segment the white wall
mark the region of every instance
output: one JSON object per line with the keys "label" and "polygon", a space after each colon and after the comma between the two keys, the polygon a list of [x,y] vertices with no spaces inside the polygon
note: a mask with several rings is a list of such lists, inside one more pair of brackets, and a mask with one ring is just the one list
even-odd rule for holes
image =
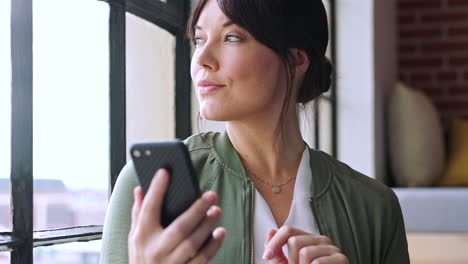
{"label": "white wall", "polygon": [[337,71],[338,91],[338,119],[339,129],[338,133],[339,159],[343,161],[355,169],[373,178],[384,179],[385,175],[384,142],[384,103],[387,92],[393,85],[396,79],[395,24],[395,1],[383,0],[342,0],[337,2],[337,51],[338,67]]}
{"label": "white wall", "polygon": [[337,74],[338,96],[338,158],[355,169],[371,177],[375,177],[375,143],[372,139],[374,138],[374,69],[373,17],[373,0],[342,0],[337,2]]}
{"label": "white wall", "polygon": [[126,96],[127,102],[127,140],[128,148],[134,142],[146,140],[157,140],[175,138],[175,118],[174,114],[175,104],[175,77],[174,73],[175,61],[175,38],[168,32],[146,21],[131,14],[127,13],[126,18],[126,82],[127,92]]}

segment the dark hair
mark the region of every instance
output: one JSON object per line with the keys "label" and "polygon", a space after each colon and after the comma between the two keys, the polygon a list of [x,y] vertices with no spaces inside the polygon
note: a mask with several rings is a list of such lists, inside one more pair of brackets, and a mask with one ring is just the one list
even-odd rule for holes
{"label": "dark hair", "polygon": [[[292,82],[294,75],[294,63],[290,48],[296,48],[305,51],[309,59],[310,63],[297,94],[296,102],[304,104],[309,102],[319,96],[330,88],[332,80],[332,65],[325,55],[328,43],[328,25],[326,12],[322,0],[217,0],[218,5],[224,14],[235,24],[245,29],[257,40],[270,48],[278,54],[282,60],[287,71],[287,87],[282,109],[275,134],[279,135],[289,107],[289,102],[292,95]],[[203,8],[207,0],[198,0],[194,6],[187,25],[187,37],[194,38],[194,29]]]}

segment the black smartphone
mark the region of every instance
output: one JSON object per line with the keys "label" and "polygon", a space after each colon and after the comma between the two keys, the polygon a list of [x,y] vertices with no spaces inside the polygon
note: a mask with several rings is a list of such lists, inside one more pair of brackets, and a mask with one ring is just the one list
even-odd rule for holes
{"label": "black smartphone", "polygon": [[165,228],[176,218],[190,207],[193,202],[199,198],[201,194],[195,172],[191,162],[187,148],[182,142],[176,140],[172,141],[156,142],[135,144],[130,148],[130,153],[137,173],[137,177],[144,194],[146,194],[152,179],[156,172],[160,168],[164,168],[168,170],[170,174],[170,180],[168,188],[165,194],[161,216],[161,223]]}

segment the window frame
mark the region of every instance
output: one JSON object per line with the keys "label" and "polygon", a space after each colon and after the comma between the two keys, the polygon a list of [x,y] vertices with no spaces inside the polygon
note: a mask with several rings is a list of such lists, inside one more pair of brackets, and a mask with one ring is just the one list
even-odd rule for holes
{"label": "window frame", "polygon": [[[81,242],[102,239],[103,225],[83,226],[74,226],[60,229],[33,231],[33,114],[33,39],[32,0],[11,0],[11,26],[12,102],[11,121],[11,170],[10,174],[11,190],[11,204],[12,232],[0,232],[0,251],[11,251],[11,264],[33,263],[33,248],[81,241]],[[166,30],[176,37],[175,90],[175,134],[177,138],[186,138],[192,133],[191,114],[190,43],[185,37],[185,26],[190,10],[191,0],[169,0],[165,3],[160,1],[132,0],[102,0],[109,4],[110,10],[109,20],[110,70],[110,155],[109,196],[111,194],[119,173],[126,163],[126,102],[125,22],[126,12],[136,15]],[[332,106],[332,155],[337,156],[337,136],[336,85],[334,81],[330,97],[323,96],[318,100],[328,100]],[[331,46],[332,62],[336,66],[335,33],[335,0],[330,0]],[[314,118],[316,148],[320,148],[319,120],[321,111],[316,101]]]}
{"label": "window frame", "polygon": [[[11,213],[13,228],[12,232],[0,232],[0,251],[11,251],[11,264],[33,263],[33,247],[56,245],[64,243],[81,242],[102,239],[103,225],[83,226],[74,226],[60,229],[33,231],[33,159],[32,155],[33,139],[32,129],[33,119],[33,81],[33,44],[32,0],[11,0],[11,59],[12,69],[11,154],[11,170],[10,174],[12,208]],[[189,43],[184,37],[184,24],[180,21],[186,21],[190,6],[189,0],[170,0],[166,3],[157,1],[149,2],[138,0],[107,0],[110,7],[109,25],[110,55],[110,174],[110,193],[115,184],[118,174],[126,162],[125,81],[125,13],[129,12],[146,19],[165,29],[176,36],[176,136],[182,138],[191,134],[190,107],[190,48]]]}

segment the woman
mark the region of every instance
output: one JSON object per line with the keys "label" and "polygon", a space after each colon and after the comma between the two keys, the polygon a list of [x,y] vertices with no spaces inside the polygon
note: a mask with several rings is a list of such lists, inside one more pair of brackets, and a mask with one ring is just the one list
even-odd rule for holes
{"label": "woman", "polygon": [[[188,24],[188,36],[193,40],[195,51],[192,60],[191,72],[200,106],[201,116],[206,119],[227,121],[224,134],[206,133],[193,136],[185,140],[198,176],[201,189],[206,192],[188,210],[164,230],[159,223],[161,204],[170,176],[166,170],[158,170],[145,199],[136,183],[135,172],[130,162],[122,171],[109,206],[120,206],[119,215],[107,215],[103,239],[102,263],[279,263],[343,264],[348,263],[409,263],[404,225],[398,200],[391,190],[374,180],[362,175],[324,153],[310,149],[301,138],[296,110],[296,104],[305,104],[329,89],[331,81],[331,65],[325,56],[328,38],[326,13],[321,0],[199,0],[195,5]],[[134,202],[129,199],[121,199],[134,188]],[[208,243],[203,242],[212,235]]]}

